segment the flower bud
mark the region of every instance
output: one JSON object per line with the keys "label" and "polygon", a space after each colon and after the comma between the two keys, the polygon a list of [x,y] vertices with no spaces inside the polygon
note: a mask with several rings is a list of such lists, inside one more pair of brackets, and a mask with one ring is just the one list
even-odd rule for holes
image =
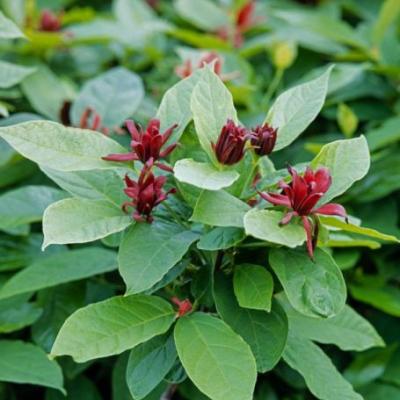
{"label": "flower bud", "polygon": [[275,129],[266,123],[267,124],[257,126],[256,128],[252,129],[251,136],[251,143],[253,147],[256,154],[260,156],[269,155],[272,151],[275,145],[277,137],[277,129]]}

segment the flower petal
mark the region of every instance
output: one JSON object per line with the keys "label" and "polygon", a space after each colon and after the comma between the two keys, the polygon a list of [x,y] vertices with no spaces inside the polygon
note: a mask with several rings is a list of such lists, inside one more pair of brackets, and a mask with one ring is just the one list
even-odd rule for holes
{"label": "flower petal", "polygon": [[305,231],[306,232],[307,240],[306,244],[308,253],[311,259],[314,259],[314,254],[313,256],[314,250],[313,241],[313,237],[312,232],[313,234],[313,229],[311,224],[307,216],[302,216],[302,220]]}
{"label": "flower petal", "polygon": [[125,154],[110,154],[104,157],[102,157],[103,160],[110,161],[114,161],[121,162],[128,161],[137,160],[137,158],[136,154],[132,153],[127,153]]}
{"label": "flower petal", "polygon": [[287,207],[291,207],[290,201],[288,197],[284,195],[275,193],[259,192],[260,196],[265,200],[269,202],[274,205],[282,205]]}
{"label": "flower petal", "polygon": [[345,209],[342,205],[334,203],[328,203],[312,211],[315,213],[325,215],[334,215],[342,217],[346,219],[346,221],[348,217]]}

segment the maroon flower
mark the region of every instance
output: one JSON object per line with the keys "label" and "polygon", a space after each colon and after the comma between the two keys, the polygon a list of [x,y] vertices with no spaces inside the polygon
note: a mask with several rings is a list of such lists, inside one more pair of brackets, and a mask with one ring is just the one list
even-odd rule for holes
{"label": "maroon flower", "polygon": [[236,164],[238,162],[243,158],[244,154],[245,145],[250,136],[250,134],[246,128],[240,126],[236,126],[232,120],[228,119],[226,124],[223,126],[220,134],[216,144],[212,143],[212,147],[216,155],[217,159],[221,164],[230,165]]}
{"label": "maroon flower", "polygon": [[178,306],[177,316],[180,317],[184,316],[185,315],[191,311],[193,307],[189,299],[181,300],[183,301],[180,300],[176,297],[172,297],[171,300],[174,304]]}
{"label": "maroon flower", "polygon": [[49,10],[46,9],[41,12],[39,24],[39,30],[49,32],[55,32],[60,31],[61,27],[61,17]]}
{"label": "maroon flower", "polygon": [[[279,186],[282,190],[282,193],[259,193],[263,198],[274,205],[287,207],[290,211],[286,214],[280,223],[284,225],[288,224],[294,216],[300,216],[307,236],[307,249],[311,258],[313,258],[313,253],[316,245],[318,233],[318,222],[315,217],[316,214],[341,216],[347,220],[347,214],[343,206],[339,204],[331,203],[315,208],[318,202],[328,190],[332,182],[331,176],[327,168],[319,168],[314,172],[308,167],[303,177],[298,175],[297,171],[289,166],[288,170],[293,180],[288,184],[283,181],[279,182]],[[308,218],[311,217],[312,221]]]}
{"label": "maroon flower", "polygon": [[126,174],[125,179],[126,187],[124,191],[126,195],[130,197],[133,200],[125,202],[122,206],[123,211],[126,212],[129,207],[133,207],[135,210],[132,216],[136,221],[141,222],[146,221],[150,224],[153,220],[151,213],[154,208],[163,201],[167,199],[168,194],[176,192],[174,188],[166,192],[163,191],[163,187],[167,179],[165,176],[155,177],[151,170],[152,165],[147,164],[144,165],[137,182],[131,179]]}
{"label": "maroon flower", "polygon": [[272,128],[271,126],[266,123],[262,126],[258,126],[252,130],[251,143],[254,149],[255,153],[260,156],[269,155],[272,151],[275,145],[277,137],[277,129]]}
{"label": "maroon flower", "polygon": [[[104,160],[113,161],[118,161],[122,162],[126,161],[139,160],[144,164],[149,162],[151,164],[156,161],[167,156],[174,150],[177,145],[177,142],[168,146],[163,150],[161,149],[170,137],[177,124],[173,125],[162,134],[160,132],[160,120],[156,119],[151,119],[145,131],[141,129],[139,131],[132,120],[128,120],[126,123],[127,128],[132,137],[131,146],[132,151],[130,153],[122,154],[111,154],[103,158]],[[171,168],[161,163],[155,162],[155,164],[160,168],[168,171],[172,171]]]}

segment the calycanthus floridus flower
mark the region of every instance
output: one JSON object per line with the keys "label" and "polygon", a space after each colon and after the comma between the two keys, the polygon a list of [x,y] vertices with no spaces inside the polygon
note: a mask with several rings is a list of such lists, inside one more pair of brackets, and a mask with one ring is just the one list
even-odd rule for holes
{"label": "calycanthus floridus flower", "polygon": [[46,9],[41,12],[39,24],[39,29],[40,31],[49,32],[56,32],[60,31],[62,23],[61,22],[61,16],[57,15],[50,10]]}
{"label": "calycanthus floridus flower", "polygon": [[309,166],[301,177],[294,168],[288,166],[288,170],[292,178],[290,184],[280,180],[279,185],[283,192],[279,193],[272,193],[260,192],[262,198],[276,206],[284,206],[289,210],[279,224],[284,225],[289,223],[293,217],[297,216],[301,218],[307,237],[307,249],[310,257],[312,258],[318,237],[318,221],[315,214],[340,216],[347,220],[347,215],[346,211],[342,205],[334,203],[329,203],[315,208],[318,202],[328,190],[332,183],[332,179],[328,168],[321,167],[314,172]]}
{"label": "calycanthus floridus flower", "polygon": [[126,187],[124,193],[133,200],[125,202],[122,206],[123,212],[128,212],[128,208],[131,207],[135,210],[132,215],[133,219],[139,222],[145,221],[151,223],[153,220],[152,212],[154,208],[162,202],[167,199],[168,195],[175,192],[175,189],[171,189],[167,192],[163,191],[163,187],[168,179],[164,176],[155,177],[152,171],[152,164],[146,163],[142,169],[138,181],[133,181],[127,174],[125,177],[125,181]]}
{"label": "calycanthus floridus flower", "polygon": [[177,143],[172,144],[163,149],[163,147],[170,137],[177,125],[176,123],[162,133],[160,133],[160,120],[156,119],[151,119],[145,131],[137,129],[135,123],[131,120],[126,121],[126,126],[131,136],[131,152],[123,154],[111,154],[102,158],[108,161],[115,161],[119,162],[132,161],[140,161],[144,164],[149,162],[150,164],[154,163],[158,167],[167,171],[172,171],[171,168],[157,161],[169,155],[176,147]]}
{"label": "calycanthus floridus flower", "polygon": [[217,159],[221,164],[228,165],[232,165],[238,163],[243,158],[245,149],[246,142],[251,136],[249,131],[244,127],[235,124],[232,120],[228,119],[227,123],[222,128],[216,144],[211,144]]}
{"label": "calycanthus floridus flower", "polygon": [[253,148],[255,153],[260,156],[268,155],[272,152],[276,142],[277,136],[277,129],[275,129],[266,123],[266,124],[262,125],[252,129],[251,142]]}

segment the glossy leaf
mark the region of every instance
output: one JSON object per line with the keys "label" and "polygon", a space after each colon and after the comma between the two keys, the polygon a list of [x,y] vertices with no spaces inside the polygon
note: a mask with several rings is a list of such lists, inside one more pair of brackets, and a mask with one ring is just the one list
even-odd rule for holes
{"label": "glossy leaf", "polygon": [[271,249],[269,260],[271,267],[277,276],[283,287],[290,303],[296,311],[307,316],[324,318],[336,316],[343,309],[346,299],[346,288],[343,276],[340,270],[330,255],[321,249],[316,249],[314,256],[314,261],[310,259],[305,250]]}
{"label": "glossy leaf", "polygon": [[279,211],[251,209],[244,217],[244,225],[246,234],[259,239],[293,248],[298,246],[304,243],[306,239],[306,235],[303,227],[299,223],[293,220],[290,224],[282,226],[279,224],[285,214]]}
{"label": "glossy leaf", "polygon": [[97,358],[118,354],[165,332],[173,322],[175,313],[170,304],[158,297],[142,295],[133,295],[124,297],[120,296],[111,298],[104,301],[92,304],[77,311],[66,320],[57,337],[51,352],[51,356],[71,355],[76,362],[82,362]]}
{"label": "glossy leaf", "polygon": [[[82,243],[89,242],[106,237],[111,234],[122,231],[132,223],[132,218],[124,213],[120,208],[104,200],[91,200],[73,198],[62,200],[51,205],[45,210],[43,217],[43,228],[44,238],[43,249],[52,244],[63,244]],[[63,221],[62,225],[59,221]]]}
{"label": "glossy leaf", "polygon": [[202,236],[197,244],[197,246],[199,249],[211,251],[215,250],[226,249],[235,246],[243,240],[245,236],[243,229],[232,227],[217,227]]}
{"label": "glossy leaf", "polygon": [[210,164],[198,162],[191,159],[184,159],[177,162],[174,167],[174,172],[175,178],[184,183],[188,183],[199,188],[207,190],[212,190],[216,191],[231,186],[239,177],[238,171],[230,170],[219,170]]}
{"label": "glossy leaf", "polygon": [[258,310],[270,311],[273,291],[273,279],[270,273],[262,266],[250,264],[242,264],[237,266],[236,265],[234,276],[234,292],[240,306],[246,308]]}
{"label": "glossy leaf", "polygon": [[61,252],[44,258],[35,262],[22,270],[10,278],[0,289],[0,298],[5,298],[24,293],[40,290],[44,288],[59,285],[67,282],[74,281],[115,270],[117,266],[116,254],[112,251],[100,248],[94,247]]}
{"label": "glossy leaf", "polygon": [[281,94],[276,100],[269,111],[265,121],[278,129],[277,141],[274,150],[277,151],[287,146],[297,138],[310,124],[317,116],[321,110],[324,103],[328,88],[328,83],[332,67],[329,67],[321,76],[311,81],[301,84],[290,89]]}
{"label": "glossy leaf", "polygon": [[185,230],[178,226],[170,223],[159,223],[155,222],[151,224],[141,223],[136,224],[127,232],[121,244],[119,255],[119,270],[124,280],[127,287],[127,293],[139,293],[149,289],[163,278],[171,268],[179,262],[188,250],[191,244],[198,239],[198,234]]}
{"label": "glossy leaf", "polygon": [[60,171],[73,171],[97,169],[105,169],[112,168],[115,164],[103,160],[100,158],[111,153],[125,153],[125,149],[116,142],[100,133],[89,130],[85,130],[74,128],[68,128],[56,123],[48,121],[32,121],[8,127],[0,128],[0,136],[25,157],[41,165]]}
{"label": "glossy leaf", "polygon": [[179,319],[175,328],[175,341],[178,355],[189,377],[201,391],[214,400],[252,400],[256,381],[256,363],[249,347],[240,336],[233,332],[231,328],[222,321],[210,315],[202,313],[196,313],[184,318]]}

